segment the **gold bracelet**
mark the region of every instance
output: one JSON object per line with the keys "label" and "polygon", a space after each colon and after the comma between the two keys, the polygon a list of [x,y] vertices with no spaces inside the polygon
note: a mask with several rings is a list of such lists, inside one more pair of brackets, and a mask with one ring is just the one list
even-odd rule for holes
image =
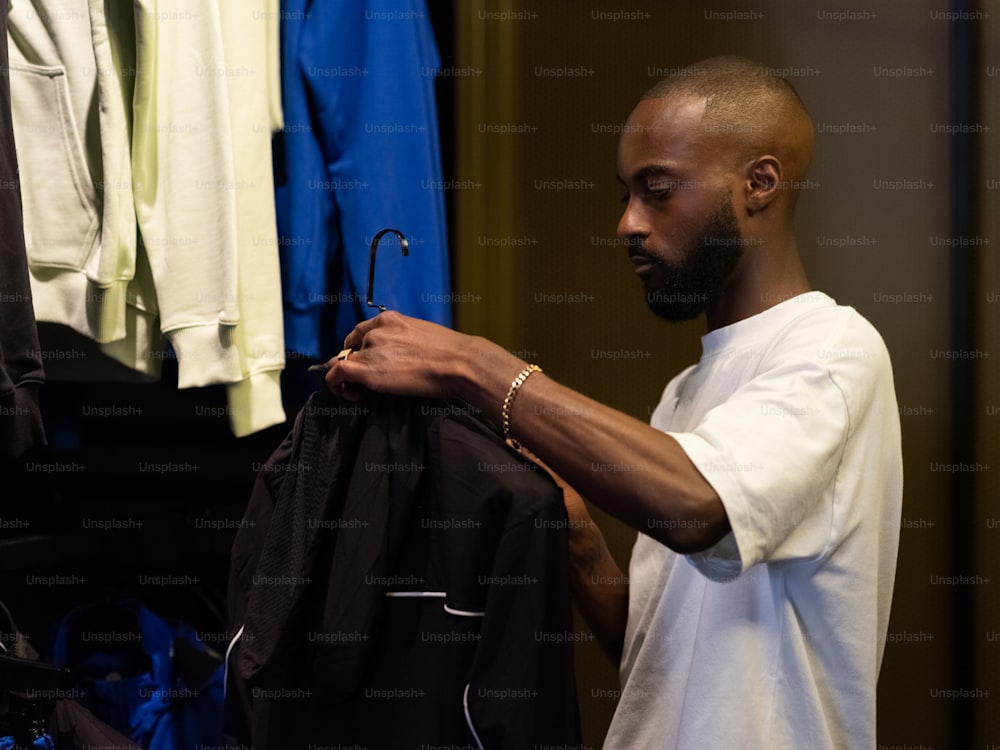
{"label": "gold bracelet", "polygon": [[502,426],[504,439],[510,442],[511,446],[516,450],[520,451],[522,445],[511,435],[510,424],[511,409],[518,390],[532,373],[542,371],[538,365],[533,364],[529,364],[520,372],[512,382],[502,403]]}

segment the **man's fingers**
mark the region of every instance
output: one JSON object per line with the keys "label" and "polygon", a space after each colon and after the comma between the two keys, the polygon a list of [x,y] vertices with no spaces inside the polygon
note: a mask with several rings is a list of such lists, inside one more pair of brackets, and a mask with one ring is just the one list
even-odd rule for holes
{"label": "man's fingers", "polygon": [[361,348],[366,334],[381,323],[380,319],[382,316],[382,312],[372,318],[362,321],[348,334],[344,341],[344,348],[349,348],[357,350]]}
{"label": "man's fingers", "polygon": [[360,363],[350,361],[351,358],[360,357],[360,352],[354,351],[347,360],[333,358],[330,362],[330,369],[325,375],[324,379],[328,387],[336,393],[338,388],[342,385],[348,383],[357,383],[363,368],[357,367]]}
{"label": "man's fingers", "polygon": [[345,339],[344,344],[345,348],[359,349],[362,348],[364,340],[367,334],[376,328],[386,326],[399,325],[403,323],[406,317],[395,311],[390,310],[383,311],[371,318],[360,322]]}

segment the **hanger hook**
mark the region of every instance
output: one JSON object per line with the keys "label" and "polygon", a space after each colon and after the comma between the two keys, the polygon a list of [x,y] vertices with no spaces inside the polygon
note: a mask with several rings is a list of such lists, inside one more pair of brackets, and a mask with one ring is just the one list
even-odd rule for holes
{"label": "hanger hook", "polygon": [[393,228],[386,228],[379,231],[373,238],[370,248],[370,256],[367,295],[367,305],[370,307],[378,307],[381,312],[387,310],[384,306],[373,303],[373,295],[375,271],[376,251],[382,237],[389,232],[396,234],[400,241],[403,256],[408,256],[408,241],[401,231]]}

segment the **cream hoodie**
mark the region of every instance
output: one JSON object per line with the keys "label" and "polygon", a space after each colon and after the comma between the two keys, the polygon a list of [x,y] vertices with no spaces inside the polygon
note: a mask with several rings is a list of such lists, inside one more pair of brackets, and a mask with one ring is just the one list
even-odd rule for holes
{"label": "cream hoodie", "polygon": [[231,428],[240,436],[284,421],[278,380],[284,364],[281,299],[270,152],[271,131],[281,126],[277,71],[278,0],[138,0],[131,2],[60,0],[14,0],[9,25],[12,107],[24,198],[25,230],[36,318],[66,325],[100,343],[108,355],[139,372],[158,377],[165,336],[177,353],[180,388],[227,383]]}

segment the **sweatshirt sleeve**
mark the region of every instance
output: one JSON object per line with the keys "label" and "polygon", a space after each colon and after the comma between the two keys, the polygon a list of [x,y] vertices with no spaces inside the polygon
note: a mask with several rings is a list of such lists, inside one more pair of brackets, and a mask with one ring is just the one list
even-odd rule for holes
{"label": "sweatshirt sleeve", "polygon": [[138,0],[135,4],[137,68],[133,108],[134,122],[132,156],[135,203],[139,228],[154,280],[161,319],[161,328],[178,355],[178,385],[182,388],[241,380],[239,355],[231,333],[239,320],[236,184],[219,5],[192,0]]}
{"label": "sweatshirt sleeve", "polygon": [[280,273],[271,154],[271,128],[280,121],[280,110],[275,110],[277,80],[272,67],[279,12],[279,0],[229,0],[220,4],[230,109],[237,210],[239,321],[233,333],[240,358],[241,378],[227,387],[231,429],[239,437],[285,421],[280,388],[280,375],[285,363]]}
{"label": "sweatshirt sleeve", "polygon": [[270,155],[271,124],[278,115],[273,108],[273,73],[268,52],[269,34],[276,32],[277,0],[207,3],[197,0],[139,0],[136,4],[137,75],[134,108],[133,162],[137,215],[156,290],[162,331],[177,352],[179,388],[226,383],[231,427],[238,437],[284,421],[279,379],[284,362],[279,275]]}

